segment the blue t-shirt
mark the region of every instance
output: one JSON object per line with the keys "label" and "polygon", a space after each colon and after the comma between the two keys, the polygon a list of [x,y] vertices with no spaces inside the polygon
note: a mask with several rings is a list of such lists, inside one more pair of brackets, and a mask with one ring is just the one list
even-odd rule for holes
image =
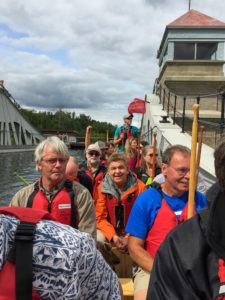
{"label": "blue t-shirt", "polygon": [[[141,193],[136,200],[131,211],[125,230],[127,232],[134,236],[139,238],[145,240],[146,236],[153,224],[156,216],[161,206],[162,202],[162,197],[158,191],[154,188],[149,188],[149,189]],[[163,197],[167,203],[177,216],[178,220],[188,200],[188,192],[186,192],[180,197],[171,197],[163,193]],[[197,212],[202,208],[207,206],[207,202],[205,197],[201,192],[196,191],[195,195],[195,199],[196,207]]]}
{"label": "blue t-shirt", "polygon": [[[115,132],[114,137],[115,138],[119,138],[119,137],[121,130],[127,131],[131,129],[133,133],[134,138],[136,138],[137,140],[138,136],[138,128],[134,126],[124,127],[126,126],[120,126],[122,127],[118,127]],[[125,150],[124,148],[123,150],[123,145],[119,145],[118,151],[121,152]]]}

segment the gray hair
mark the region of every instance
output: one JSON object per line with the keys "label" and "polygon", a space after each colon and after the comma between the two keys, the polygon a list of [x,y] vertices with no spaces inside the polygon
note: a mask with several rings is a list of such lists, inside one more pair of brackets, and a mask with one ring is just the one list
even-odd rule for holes
{"label": "gray hair", "polygon": [[41,161],[43,157],[43,153],[45,149],[46,146],[50,146],[56,153],[61,155],[68,159],[69,159],[70,156],[68,148],[65,143],[56,136],[50,136],[38,144],[38,145],[35,150],[34,157],[35,155],[35,161],[36,163]]}
{"label": "gray hair", "polygon": [[170,146],[163,152],[162,157],[162,163],[168,164],[169,165],[171,161],[174,154],[178,152],[182,153],[182,154],[190,156],[191,152],[189,148],[185,146],[177,144],[178,145],[174,145]]}

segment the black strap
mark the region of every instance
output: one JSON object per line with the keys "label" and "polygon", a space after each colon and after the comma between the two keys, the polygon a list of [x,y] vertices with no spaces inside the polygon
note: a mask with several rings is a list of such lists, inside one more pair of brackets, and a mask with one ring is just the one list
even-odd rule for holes
{"label": "black strap", "polygon": [[69,180],[66,180],[65,185],[64,185],[67,190],[68,193],[70,197],[71,205],[71,222],[70,226],[74,228],[78,227],[76,226],[77,212],[76,206],[74,201],[75,195],[73,188],[73,181]]}
{"label": "black strap", "polygon": [[15,237],[16,257],[16,300],[32,300],[32,263],[33,245],[33,241],[36,223],[22,222],[18,225]]}
{"label": "black strap", "polygon": [[38,192],[39,190],[39,182],[37,181],[34,185],[34,189],[30,196],[29,196],[27,204],[27,207],[32,208],[33,204],[34,198]]}
{"label": "black strap", "polygon": [[152,184],[149,185],[149,187],[152,187],[156,189],[160,194],[163,199],[162,189],[161,184],[160,184],[157,182],[153,181]]}

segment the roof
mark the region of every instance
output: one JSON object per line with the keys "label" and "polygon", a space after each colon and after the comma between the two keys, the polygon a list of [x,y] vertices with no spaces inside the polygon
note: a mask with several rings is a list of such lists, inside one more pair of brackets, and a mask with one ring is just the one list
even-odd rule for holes
{"label": "roof", "polygon": [[195,10],[192,9],[174,21],[167,25],[167,27],[198,27],[213,28],[224,27],[225,29],[225,23],[220,21],[216,19],[199,12]]}

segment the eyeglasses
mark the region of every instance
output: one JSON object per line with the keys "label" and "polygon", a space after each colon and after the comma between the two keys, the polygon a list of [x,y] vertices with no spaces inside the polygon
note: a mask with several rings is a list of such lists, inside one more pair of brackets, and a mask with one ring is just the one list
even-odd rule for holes
{"label": "eyeglasses", "polygon": [[190,173],[190,168],[175,168],[171,166],[168,166],[174,169],[177,173],[179,176],[183,176],[187,174],[189,171]]}
{"label": "eyeglasses", "polygon": [[98,156],[100,155],[99,152],[95,151],[91,151],[87,153],[91,156],[95,156],[93,155]]}
{"label": "eyeglasses", "polygon": [[53,158],[51,159],[45,160],[43,159],[41,160],[52,166],[56,165],[57,161],[61,164],[64,164],[69,160],[65,158]]}

